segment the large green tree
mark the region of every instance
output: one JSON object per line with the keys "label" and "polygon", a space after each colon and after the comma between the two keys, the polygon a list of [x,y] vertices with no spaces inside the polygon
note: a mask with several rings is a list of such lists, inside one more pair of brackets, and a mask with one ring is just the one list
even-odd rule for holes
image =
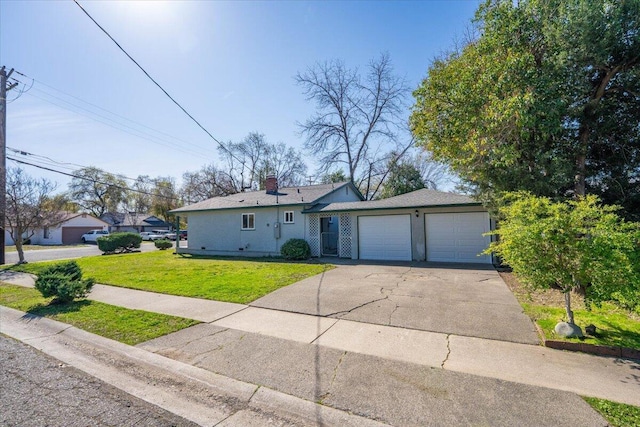
{"label": "large green tree", "polygon": [[424,81],[414,93],[416,100],[411,118],[412,129],[419,144],[432,151],[435,159],[449,164],[465,183],[486,200],[503,191],[526,190],[538,195],[559,199],[596,193],[605,203],[622,205],[625,217],[637,219],[640,214],[640,0],[489,0],[478,9],[475,21],[479,35],[459,49],[433,62]]}
{"label": "large green tree", "polygon": [[117,212],[120,205],[126,201],[129,188],[126,182],[123,178],[107,172],[95,167],[87,167],[74,172],[74,177],[69,184],[69,197],[71,201],[77,204],[86,211],[98,217],[107,212]]}
{"label": "large green tree", "polygon": [[403,194],[424,188],[425,188],[425,183],[418,169],[413,164],[406,162],[394,162],[390,167],[390,171],[380,196],[382,198],[387,198]]}

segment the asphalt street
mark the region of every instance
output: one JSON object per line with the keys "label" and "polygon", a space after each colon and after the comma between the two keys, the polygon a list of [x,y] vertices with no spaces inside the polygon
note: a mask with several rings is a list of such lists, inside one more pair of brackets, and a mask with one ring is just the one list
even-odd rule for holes
{"label": "asphalt street", "polygon": [[[79,258],[89,256],[101,255],[102,253],[95,244],[81,245],[83,246],[58,248],[44,249],[25,251],[25,258],[27,262],[33,262],[53,260],[70,259]],[[5,264],[15,264],[19,260],[17,252],[13,251],[5,253]],[[140,249],[143,252],[147,252],[157,250],[152,242],[143,242]],[[185,245],[184,240],[180,245]]]}
{"label": "asphalt street", "polygon": [[158,407],[132,396],[85,373],[44,354],[25,344],[4,336],[0,336],[0,383],[2,389],[0,403],[0,425],[5,426],[123,426],[193,426],[197,425]]}

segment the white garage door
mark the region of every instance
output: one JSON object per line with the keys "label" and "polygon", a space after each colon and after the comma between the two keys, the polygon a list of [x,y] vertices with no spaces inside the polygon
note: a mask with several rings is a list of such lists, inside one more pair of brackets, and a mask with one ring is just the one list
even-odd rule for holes
{"label": "white garage door", "polygon": [[411,236],[410,215],[388,215],[384,216],[358,216],[359,258],[373,260],[398,260],[409,261],[412,259],[411,250]]}
{"label": "white garage door", "polygon": [[491,263],[491,257],[487,255],[477,256],[490,244],[490,237],[481,235],[488,232],[490,226],[488,213],[463,213],[425,214],[426,229],[427,255],[427,261],[446,262]]}

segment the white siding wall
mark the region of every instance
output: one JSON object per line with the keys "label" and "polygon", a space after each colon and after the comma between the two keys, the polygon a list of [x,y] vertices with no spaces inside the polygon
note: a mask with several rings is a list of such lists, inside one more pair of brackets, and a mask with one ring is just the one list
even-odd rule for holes
{"label": "white siding wall", "polygon": [[[301,212],[301,207],[283,206],[279,207],[261,207],[220,211],[191,212],[188,217],[189,227],[188,249],[190,253],[211,254],[260,256],[279,255],[281,246],[288,240],[292,238],[306,238],[306,217]],[[255,213],[255,230],[241,230],[243,213]],[[294,211],[294,224],[284,224],[284,211]],[[280,238],[276,239],[274,235],[274,222],[280,222]]]}
{"label": "white siding wall", "polygon": [[[107,224],[103,221],[97,218],[87,214],[85,215],[80,214],[79,216],[70,219],[56,227],[49,227],[50,235],[46,240],[44,237],[44,229],[38,229],[31,238],[31,243],[35,245],[62,245],[62,227],[92,227],[96,229],[107,229]],[[15,245],[9,233],[10,232],[5,232],[5,245]]]}

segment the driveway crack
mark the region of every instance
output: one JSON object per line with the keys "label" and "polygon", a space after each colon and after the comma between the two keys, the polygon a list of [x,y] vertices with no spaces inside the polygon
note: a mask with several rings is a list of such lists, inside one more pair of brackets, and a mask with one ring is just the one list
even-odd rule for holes
{"label": "driveway crack", "polygon": [[356,310],[366,306],[389,298],[386,296],[384,297],[375,299],[362,304],[352,308],[348,310],[339,311],[334,313],[327,314],[326,317],[329,317],[341,315],[348,314]]}
{"label": "driveway crack", "polygon": [[447,334],[446,338],[447,342],[447,353],[445,357],[445,358],[441,364],[441,368],[444,369],[445,369],[445,363],[447,362],[451,352],[450,343],[450,338],[451,334]]}
{"label": "driveway crack", "polygon": [[392,311],[389,316],[387,325],[391,326],[391,321],[392,317],[399,307],[399,304],[395,302],[389,298],[389,300],[395,304],[395,306],[393,310]]}

